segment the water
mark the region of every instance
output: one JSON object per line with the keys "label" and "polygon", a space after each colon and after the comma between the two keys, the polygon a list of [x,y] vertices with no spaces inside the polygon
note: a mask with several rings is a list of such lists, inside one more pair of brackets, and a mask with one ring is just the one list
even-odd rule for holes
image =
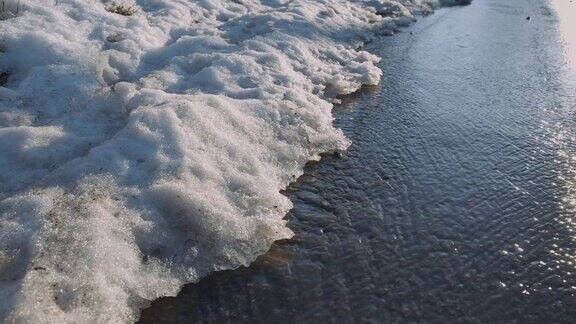
{"label": "water", "polygon": [[[382,38],[366,46],[368,50],[381,56],[384,77],[379,87],[362,90],[336,109],[337,123],[354,143],[342,158],[330,156],[308,168],[308,173],[286,192],[296,205],[288,217],[296,238],[278,243],[249,268],[216,273],[194,285],[186,286],[177,298],[162,298],[142,313],[142,322],[181,321],[215,322],[226,321],[259,322],[401,322],[412,321],[439,322],[451,321],[480,322],[573,322],[576,318],[576,154],[575,135],[576,103],[576,71],[569,62],[570,28],[559,28],[558,18],[544,0],[476,0],[471,6],[442,10],[393,37]],[[575,9],[565,0],[565,8]]]}

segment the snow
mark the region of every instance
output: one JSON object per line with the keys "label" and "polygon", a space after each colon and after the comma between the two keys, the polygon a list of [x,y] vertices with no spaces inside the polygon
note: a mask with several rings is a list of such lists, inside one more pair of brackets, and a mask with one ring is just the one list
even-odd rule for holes
{"label": "snow", "polygon": [[412,13],[426,11],[442,3],[375,0],[140,0],[130,3],[139,11],[128,17],[106,11],[107,3],[91,0],[8,0],[1,13],[0,71],[9,73],[8,83],[0,87],[0,320],[36,322],[133,322],[147,302],[161,296],[175,295],[183,284],[196,281],[210,272],[249,264],[259,255],[266,252],[273,241],[293,236],[283,219],[292,203],[279,192],[301,175],[305,162],[320,159],[320,153],[347,149],[349,142],[341,131],[332,126],[331,104],[338,102],[337,96],[351,93],[363,86],[380,82],[379,57],[356,49],[379,33],[390,32],[414,20]]}

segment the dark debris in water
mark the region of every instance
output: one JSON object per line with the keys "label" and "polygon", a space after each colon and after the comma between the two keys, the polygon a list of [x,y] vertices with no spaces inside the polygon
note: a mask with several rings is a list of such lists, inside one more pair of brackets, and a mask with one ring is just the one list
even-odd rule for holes
{"label": "dark debris in water", "polygon": [[0,86],[6,86],[6,85],[8,82],[10,74],[7,72],[4,72],[0,73]]}

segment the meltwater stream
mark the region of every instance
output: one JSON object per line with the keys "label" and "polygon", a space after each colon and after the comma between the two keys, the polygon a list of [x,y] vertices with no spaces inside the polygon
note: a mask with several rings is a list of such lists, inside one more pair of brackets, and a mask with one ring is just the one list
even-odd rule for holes
{"label": "meltwater stream", "polygon": [[[568,322],[576,320],[576,72],[566,61],[565,43],[567,36],[559,30],[558,17],[547,2],[535,0],[477,0],[469,7],[441,10],[394,37],[381,38],[366,48],[381,57],[384,76],[380,87],[362,90],[336,109],[337,123],[354,143],[342,158],[330,157],[308,168],[308,173],[286,192],[296,204],[288,219],[296,237],[276,245],[249,268],[216,273],[196,284],[185,287],[178,297],[160,299],[142,313],[142,322],[217,322],[221,321],[270,322],[385,322],[426,321]],[[576,9],[566,0],[566,8]]]}

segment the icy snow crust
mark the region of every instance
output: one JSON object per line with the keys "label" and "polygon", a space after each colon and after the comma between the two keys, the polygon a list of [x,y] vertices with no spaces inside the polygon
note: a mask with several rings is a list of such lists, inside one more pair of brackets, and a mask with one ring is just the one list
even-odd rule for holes
{"label": "icy snow crust", "polygon": [[129,17],[107,12],[105,2],[79,0],[23,0],[17,14],[9,5],[0,22],[0,72],[7,72],[10,78],[0,91],[0,321],[61,322],[131,322],[137,320],[140,308],[159,296],[175,295],[183,284],[198,280],[210,272],[247,265],[267,250],[273,241],[292,236],[283,219],[292,203],[279,192],[298,177],[307,161],[319,159],[320,153],[346,149],[350,142],[332,124],[331,107],[336,97],[379,82],[381,74],[376,56],[355,49],[378,31],[390,31],[413,20],[411,11],[426,9],[426,4],[369,0],[136,0],[137,13]]}

